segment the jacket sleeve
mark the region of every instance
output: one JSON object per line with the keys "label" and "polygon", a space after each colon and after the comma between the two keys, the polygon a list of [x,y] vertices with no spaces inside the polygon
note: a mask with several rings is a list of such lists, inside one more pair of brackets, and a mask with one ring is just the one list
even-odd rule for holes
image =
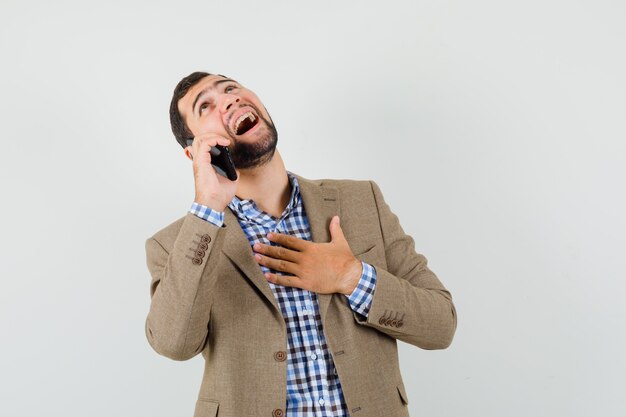
{"label": "jacket sleeve", "polygon": [[375,265],[377,278],[376,286],[367,319],[354,313],[355,318],[359,324],[370,326],[394,338],[424,349],[444,349],[451,344],[457,325],[456,311],[450,293],[428,267],[426,258],[415,251],[414,239],[405,233],[400,224],[397,216],[393,213],[383,197],[381,190],[374,181],[370,181],[376,202],[384,244],[385,255],[387,263],[387,271]]}
{"label": "jacket sleeve", "polygon": [[225,227],[219,227],[188,212],[172,247],[167,249],[153,236],[145,241],[147,265],[152,278],[150,287],[151,303],[145,326],[146,337],[154,350],[160,354],[175,360],[188,360],[202,351],[207,340],[210,312],[212,303],[211,290],[217,278],[211,265],[217,263],[216,254],[220,253],[220,247],[224,241],[220,237],[220,231]]}

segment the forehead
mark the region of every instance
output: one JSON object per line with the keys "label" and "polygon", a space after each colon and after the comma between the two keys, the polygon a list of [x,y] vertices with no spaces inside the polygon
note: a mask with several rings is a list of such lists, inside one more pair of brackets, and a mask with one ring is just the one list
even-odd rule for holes
{"label": "forehead", "polygon": [[204,90],[213,86],[217,81],[222,80],[230,80],[230,79],[220,75],[209,75],[204,77],[188,90],[186,94],[178,101],[179,112],[183,115],[192,111],[192,106],[194,101],[198,95]]}

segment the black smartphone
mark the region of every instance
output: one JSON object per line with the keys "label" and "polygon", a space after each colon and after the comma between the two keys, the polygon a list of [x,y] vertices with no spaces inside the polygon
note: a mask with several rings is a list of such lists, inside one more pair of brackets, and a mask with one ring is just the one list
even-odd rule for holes
{"label": "black smartphone", "polygon": [[[211,146],[210,154],[211,152],[211,163],[217,173],[233,181],[237,180],[237,175],[234,164],[231,157],[230,152],[228,147],[220,145]],[[193,142],[193,138],[191,138],[186,140],[187,145],[191,146]]]}

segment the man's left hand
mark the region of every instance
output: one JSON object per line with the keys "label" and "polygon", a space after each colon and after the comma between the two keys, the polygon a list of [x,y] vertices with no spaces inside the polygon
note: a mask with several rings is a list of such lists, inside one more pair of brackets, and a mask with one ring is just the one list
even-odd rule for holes
{"label": "man's left hand", "polygon": [[256,261],[260,264],[274,270],[283,272],[292,275],[286,275],[270,273],[265,274],[267,280],[275,284],[300,288],[322,294],[341,293],[347,295],[351,294],[355,288],[362,273],[362,264],[353,254],[339,224],[339,216],[334,216],[330,223],[331,243],[318,243],[305,240],[289,235],[278,233],[268,233],[268,239],[282,246],[274,246],[258,243],[253,246]]}

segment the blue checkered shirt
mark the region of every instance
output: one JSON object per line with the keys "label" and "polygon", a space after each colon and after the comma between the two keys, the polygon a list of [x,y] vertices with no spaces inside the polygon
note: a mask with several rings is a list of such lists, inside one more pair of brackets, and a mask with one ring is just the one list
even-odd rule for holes
{"label": "blue checkered shirt", "polygon": [[[286,417],[349,417],[340,382],[326,342],[319,310],[317,294],[303,289],[278,285],[268,282],[280,308],[286,324],[288,337],[287,392]],[[278,245],[267,239],[267,233],[274,232],[291,235],[310,241],[311,237],[310,228],[300,194],[297,179],[291,172],[287,171],[292,190],[290,201],[279,219],[259,210],[253,200],[247,199],[242,200],[235,196],[228,206],[238,218],[239,223],[246,234],[251,246],[258,242],[270,245]],[[376,269],[362,260],[363,272],[355,289],[347,298],[351,309],[366,318],[370,308],[376,283]],[[224,213],[193,202],[190,212],[218,226],[223,226]],[[285,273],[260,265],[262,272]]]}

